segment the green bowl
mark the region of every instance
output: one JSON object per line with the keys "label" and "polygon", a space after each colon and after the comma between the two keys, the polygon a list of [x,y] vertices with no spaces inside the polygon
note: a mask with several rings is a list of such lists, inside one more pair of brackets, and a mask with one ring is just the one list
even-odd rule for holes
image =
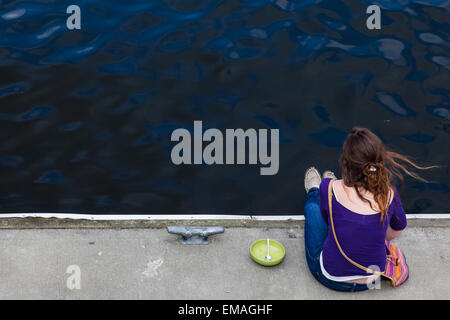
{"label": "green bowl", "polygon": [[285,250],[284,246],[280,243],[274,240],[269,239],[269,249],[271,258],[270,262],[265,260],[265,256],[267,255],[267,239],[256,240],[251,246],[250,249],[250,254],[253,260],[259,264],[266,266],[273,266],[279,264],[284,258],[285,254]]}

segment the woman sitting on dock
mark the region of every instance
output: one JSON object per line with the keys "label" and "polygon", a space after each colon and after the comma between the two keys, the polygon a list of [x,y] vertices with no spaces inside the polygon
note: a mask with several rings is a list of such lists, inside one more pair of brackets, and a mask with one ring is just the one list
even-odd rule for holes
{"label": "woman sitting on dock", "polygon": [[[401,171],[414,178],[425,181],[396,161],[402,161],[418,169],[428,169],[433,167],[420,167],[400,154],[386,150],[380,139],[367,128],[354,127],[348,135],[343,146],[343,151],[339,161],[343,178],[337,180],[332,171],[325,171],[322,179],[320,173],[313,167],[308,168],[305,174],[306,202],[304,211],[305,217],[305,247],[307,262],[310,270],[318,281],[329,288],[340,291],[360,291],[368,289],[373,282],[378,280],[379,274],[368,273],[350,262],[342,253],[365,268],[381,272],[385,271],[386,257],[385,239],[389,241],[396,237],[405,229],[407,222],[398,191],[391,183],[393,176],[404,182]],[[330,218],[329,202],[331,200],[333,224]]]}

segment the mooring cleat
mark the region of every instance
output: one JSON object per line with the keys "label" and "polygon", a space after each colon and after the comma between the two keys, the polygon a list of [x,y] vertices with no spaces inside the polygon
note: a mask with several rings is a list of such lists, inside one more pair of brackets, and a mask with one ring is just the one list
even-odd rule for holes
{"label": "mooring cleat", "polygon": [[224,233],[225,230],[223,226],[203,227],[178,226],[177,226],[168,226],[167,231],[172,234],[180,235],[179,240],[178,238],[179,243],[184,244],[210,244],[211,240],[209,236],[217,234]]}

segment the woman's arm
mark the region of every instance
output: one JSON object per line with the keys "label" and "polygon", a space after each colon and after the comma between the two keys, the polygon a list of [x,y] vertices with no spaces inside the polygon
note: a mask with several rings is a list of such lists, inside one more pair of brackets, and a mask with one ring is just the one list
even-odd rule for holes
{"label": "woman's arm", "polygon": [[396,230],[392,229],[390,225],[389,224],[386,234],[386,240],[390,241],[398,236],[403,230]]}
{"label": "woman's arm", "polygon": [[395,208],[389,223],[386,234],[386,240],[390,241],[395,238],[406,228],[407,224],[407,220],[405,212],[401,203],[401,200],[396,187],[393,187],[394,192],[395,196],[393,201],[395,201]]}

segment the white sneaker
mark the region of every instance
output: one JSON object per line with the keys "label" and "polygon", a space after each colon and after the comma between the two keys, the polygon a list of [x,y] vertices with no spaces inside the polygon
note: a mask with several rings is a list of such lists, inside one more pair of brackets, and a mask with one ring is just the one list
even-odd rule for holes
{"label": "white sneaker", "polygon": [[304,183],[306,191],[307,193],[311,188],[315,187],[319,188],[321,181],[321,177],[319,171],[314,167],[310,167],[306,170],[305,174]]}
{"label": "white sneaker", "polygon": [[327,170],[323,173],[322,178],[324,179],[326,178],[337,179],[334,173],[335,172],[329,171],[331,170]]}

